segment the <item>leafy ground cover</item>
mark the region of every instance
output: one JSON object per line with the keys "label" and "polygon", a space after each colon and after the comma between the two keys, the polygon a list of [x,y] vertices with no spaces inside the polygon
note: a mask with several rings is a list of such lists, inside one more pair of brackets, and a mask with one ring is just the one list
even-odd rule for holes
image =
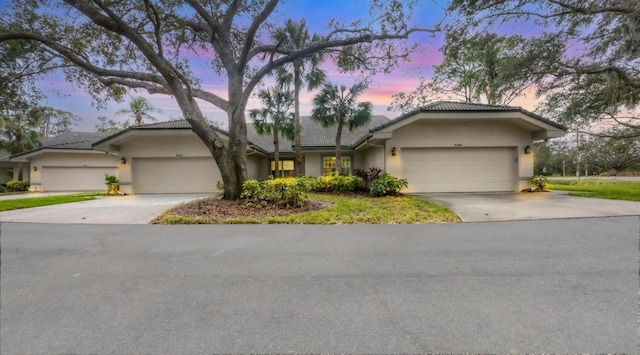
{"label": "leafy ground cover", "polygon": [[184,204],[167,211],[152,222],[156,224],[255,224],[268,223],[291,224],[400,224],[423,223],[443,223],[460,222],[459,217],[446,208],[428,201],[408,196],[371,197],[357,194],[341,195],[319,194],[310,194],[310,199],[303,207],[293,208],[279,208],[275,206],[270,206],[259,208],[248,206],[242,201],[223,201],[218,198],[211,198],[199,200]]}
{"label": "leafy ground cover", "polygon": [[640,201],[640,180],[625,181],[596,179],[550,179],[546,189],[553,190],[571,191],[567,195],[574,196],[611,199],[635,201]]}
{"label": "leafy ground cover", "polygon": [[91,193],[85,193],[65,195],[60,195],[40,197],[25,198],[0,201],[0,211],[6,211],[18,209],[30,208],[37,207],[60,204],[93,200],[95,199],[97,195],[104,195],[104,193],[93,192]]}

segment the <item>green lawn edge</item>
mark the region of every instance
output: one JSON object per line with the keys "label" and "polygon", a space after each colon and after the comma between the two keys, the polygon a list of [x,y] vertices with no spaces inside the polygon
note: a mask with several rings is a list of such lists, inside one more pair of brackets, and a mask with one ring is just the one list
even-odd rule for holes
{"label": "green lawn edge", "polygon": [[550,190],[568,191],[568,196],[609,199],[616,200],[622,200],[640,202],[640,181],[636,180],[629,181],[589,179],[587,180],[555,180],[554,178],[546,188]]}
{"label": "green lawn edge", "polygon": [[53,205],[94,200],[98,195],[102,195],[105,193],[79,193],[81,194],[60,195],[28,198],[4,200],[0,202],[0,212],[7,211]]}
{"label": "green lawn edge", "polygon": [[329,202],[333,205],[321,210],[294,214],[289,216],[256,218],[255,217],[219,219],[214,217],[201,216],[195,217],[181,216],[173,214],[173,209],[170,209],[154,220],[152,224],[315,224],[324,224],[328,225],[343,224],[391,224],[456,223],[461,222],[460,218],[447,208],[429,201],[409,196],[395,196],[363,198],[357,198],[319,194],[310,194],[310,199]]}

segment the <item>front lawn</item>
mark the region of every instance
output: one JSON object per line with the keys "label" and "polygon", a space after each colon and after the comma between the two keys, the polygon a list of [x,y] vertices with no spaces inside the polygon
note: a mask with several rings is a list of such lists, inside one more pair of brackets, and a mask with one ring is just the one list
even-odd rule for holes
{"label": "front lawn", "polygon": [[408,196],[367,197],[363,196],[345,196],[322,194],[310,194],[310,200],[323,207],[306,208],[292,214],[281,215],[281,211],[273,211],[271,206],[265,209],[255,208],[247,208],[243,205],[236,209],[240,215],[228,215],[229,205],[222,208],[215,208],[220,204],[226,202],[215,198],[196,201],[185,204],[169,210],[152,222],[156,224],[256,224],[267,223],[290,224],[401,224],[424,223],[443,223],[460,222],[458,216],[446,208],[428,201]]}
{"label": "front lawn", "polygon": [[7,200],[0,201],[0,211],[7,211],[11,210],[29,208],[52,205],[93,200],[95,199],[97,195],[104,195],[104,193],[92,192],[94,193],[85,193],[66,195],[61,195],[41,197],[26,198]]}
{"label": "front lawn", "polygon": [[549,179],[549,184],[546,189],[553,190],[571,191],[567,195],[574,196],[635,201],[640,201],[640,180],[627,181],[596,179],[583,179],[579,180],[575,179]]}

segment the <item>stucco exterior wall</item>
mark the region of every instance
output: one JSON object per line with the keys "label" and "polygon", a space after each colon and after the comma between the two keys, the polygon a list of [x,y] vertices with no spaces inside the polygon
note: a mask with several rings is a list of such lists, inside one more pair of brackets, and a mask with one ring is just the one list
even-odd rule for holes
{"label": "stucco exterior wall", "polygon": [[316,177],[322,175],[321,170],[321,153],[305,153],[305,176]]}
{"label": "stucco exterior wall", "polygon": [[[47,168],[62,167],[98,167],[111,168],[119,166],[119,157],[111,154],[107,154],[103,152],[92,151],[80,152],[66,152],[62,150],[58,152],[48,152],[32,157],[30,163],[31,170],[26,170],[30,175],[24,175],[30,177],[30,181],[31,189],[37,191],[42,191],[43,181],[43,170]],[[34,167],[38,171],[33,171]]]}
{"label": "stucco exterior wall", "polygon": [[268,178],[268,160],[266,157],[253,154],[247,157],[247,175],[249,179],[264,179]]}
{"label": "stucco exterior wall", "polygon": [[[31,180],[31,179],[30,175],[31,171],[29,163],[24,163],[23,162],[21,170],[19,165],[20,164],[16,164],[13,170],[13,174],[12,179],[15,180]],[[19,175],[20,171],[22,171],[22,179],[20,179]]]}
{"label": "stucco exterior wall", "polygon": [[[202,142],[195,134],[186,132],[173,135],[169,134],[142,136],[133,137],[120,145],[119,155],[130,161],[134,158],[151,158],[200,157],[213,159],[210,152]],[[247,156],[247,175],[249,179],[262,178],[267,178],[267,165],[266,158],[259,155],[252,154]],[[120,173],[120,187],[122,191],[129,194],[134,193],[133,189],[132,172],[132,164],[120,164],[119,175]],[[168,165],[166,169],[172,169]],[[219,175],[219,169],[216,174]]]}
{"label": "stucco exterior wall", "polygon": [[[518,190],[528,187],[528,179],[533,173],[533,154],[524,154],[524,147],[532,144],[531,132],[524,128],[517,125],[502,121],[472,121],[458,120],[451,122],[443,121],[417,121],[397,129],[393,133],[392,138],[387,141],[385,149],[386,165],[386,171],[395,176],[402,177],[403,167],[402,148],[417,147],[515,147],[518,152],[518,173],[519,179]],[[394,157],[390,153],[395,146],[399,154]]]}
{"label": "stucco exterior wall", "polygon": [[[148,136],[136,136],[120,145],[119,153],[121,157],[125,157],[128,162],[132,162],[134,158],[171,157],[212,157],[209,151],[199,138],[195,134],[186,132],[177,134],[167,134]],[[133,193],[132,168],[132,163],[120,164],[119,170],[120,188],[123,192],[129,194]]]}
{"label": "stucco exterior wall", "polygon": [[7,167],[0,167],[0,184],[5,183],[13,178],[13,174],[10,174],[10,172],[11,168]]}
{"label": "stucco exterior wall", "polygon": [[360,163],[355,167],[360,169],[365,170],[371,167],[377,167],[385,170],[385,146],[380,147],[370,147],[356,153],[359,158],[355,160]]}

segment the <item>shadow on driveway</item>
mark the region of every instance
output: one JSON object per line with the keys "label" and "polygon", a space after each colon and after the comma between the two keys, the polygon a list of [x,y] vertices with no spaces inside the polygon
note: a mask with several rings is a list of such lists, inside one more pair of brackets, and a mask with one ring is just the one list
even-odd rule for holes
{"label": "shadow on driveway", "polygon": [[418,194],[417,196],[445,206],[454,212],[465,222],[502,221],[573,218],[623,216],[640,215],[640,202],[578,197],[567,196],[566,192],[552,191],[548,192],[526,193],[436,193]]}
{"label": "shadow on driveway", "polygon": [[8,211],[0,213],[0,221],[6,222],[46,223],[87,224],[146,224],[166,210],[176,205],[194,200],[211,196],[210,194],[153,194],[151,195],[135,195],[104,197],[100,196],[95,200]]}

